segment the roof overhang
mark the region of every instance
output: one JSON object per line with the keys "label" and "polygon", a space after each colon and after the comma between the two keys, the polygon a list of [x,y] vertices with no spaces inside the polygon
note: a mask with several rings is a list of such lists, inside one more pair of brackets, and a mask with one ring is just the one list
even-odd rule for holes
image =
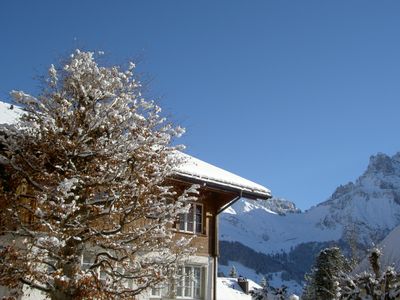
{"label": "roof overhang", "polygon": [[268,199],[272,197],[271,192],[268,188],[216,166],[189,155],[181,152],[176,152],[175,154],[178,159],[178,166],[173,170],[172,179],[178,180],[190,183],[200,184],[201,186],[205,186],[209,189],[213,189],[222,192],[232,193],[233,195],[252,199]]}
{"label": "roof overhang", "polygon": [[183,174],[177,173],[172,176],[172,180],[173,179],[187,183],[194,184],[198,184],[202,186],[213,190],[225,192],[232,193],[238,196],[255,200],[259,199],[264,200],[270,199],[272,196],[269,191],[263,192],[261,191],[251,190],[241,187],[233,185],[227,184],[212,180],[208,180],[203,178],[198,178],[190,176]]}

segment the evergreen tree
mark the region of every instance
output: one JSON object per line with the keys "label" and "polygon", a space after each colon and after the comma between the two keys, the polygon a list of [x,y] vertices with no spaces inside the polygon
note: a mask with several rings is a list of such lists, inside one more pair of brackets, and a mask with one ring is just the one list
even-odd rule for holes
{"label": "evergreen tree", "polygon": [[230,270],[229,275],[229,276],[233,278],[237,278],[238,274],[237,276],[237,271],[234,265],[233,265]]}
{"label": "evergreen tree", "polygon": [[400,273],[396,272],[392,267],[388,267],[384,272],[380,272],[379,258],[381,255],[381,251],[377,248],[372,248],[368,257],[372,272],[364,272],[360,274],[344,276],[340,284],[341,292],[340,299],[353,300],[363,299],[380,300],[393,300],[400,299]]}
{"label": "evergreen tree", "polygon": [[108,67],[97,64],[95,53],[76,51],[59,69],[52,65],[43,92],[36,97],[16,90],[10,93],[25,112],[17,124],[0,126],[0,163],[3,179],[0,183],[0,218],[3,249],[0,254],[0,284],[13,288],[23,284],[43,292],[52,299],[129,299],[164,280],[175,270],[178,260],[191,251],[187,241],[174,238],[173,224],[179,214],[187,212],[189,208],[187,201],[196,199],[196,189],[176,191],[167,181],[179,161],[171,141],[183,132],[182,128],[173,126],[160,115],[160,108],[141,94],[141,86],[134,73],[135,65],[131,63],[125,70],[115,66]]}
{"label": "evergreen tree", "polygon": [[261,288],[262,287],[266,287],[268,284],[268,283],[265,276],[262,276],[260,283]]}
{"label": "evergreen tree", "polygon": [[327,248],[321,251],[317,257],[312,273],[307,278],[307,284],[304,290],[302,299],[322,299],[320,300],[336,299],[339,292],[339,279],[343,272],[349,271],[348,263],[338,247],[332,247],[331,248]]}

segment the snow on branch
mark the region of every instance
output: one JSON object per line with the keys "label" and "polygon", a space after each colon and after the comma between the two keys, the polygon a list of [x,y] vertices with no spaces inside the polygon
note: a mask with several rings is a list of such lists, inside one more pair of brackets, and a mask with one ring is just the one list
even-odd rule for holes
{"label": "snow on branch", "polygon": [[[126,70],[116,66],[104,66],[98,63],[98,54],[76,50],[62,66],[50,65],[47,84],[39,95],[33,96],[21,91],[12,91],[11,95],[25,113],[14,126],[1,125],[1,144],[0,229],[5,237],[6,245],[1,251],[0,284],[15,288],[22,283],[44,292],[52,299],[85,299],[89,298],[114,299],[129,299],[166,279],[183,259],[193,252],[188,239],[176,239],[173,225],[179,215],[187,210],[187,202],[197,200],[197,185],[182,191],[170,185],[168,179],[179,162],[175,154],[180,147],[171,145],[172,140],[185,132],[181,127],[172,125],[162,114],[160,107],[142,95],[140,82],[134,74],[135,64],[131,62]],[[87,253],[92,253],[88,260]]]}

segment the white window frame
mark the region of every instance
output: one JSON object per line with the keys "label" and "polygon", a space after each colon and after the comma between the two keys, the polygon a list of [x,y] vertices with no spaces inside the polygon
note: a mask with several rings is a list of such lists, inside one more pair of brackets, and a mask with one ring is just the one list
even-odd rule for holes
{"label": "white window frame", "polygon": [[[167,282],[156,286],[150,289],[150,299],[163,299],[169,295],[171,293],[175,295],[174,299],[196,300],[200,300],[204,299],[205,279],[205,269],[203,265],[181,265],[178,269],[175,279],[171,282]],[[195,271],[197,271],[197,276],[195,276]]]}
{"label": "white window frame", "polygon": [[[81,265],[83,270],[89,270],[90,266],[94,265],[93,264],[94,259],[96,255],[94,252],[88,251],[84,251],[81,256]],[[107,281],[108,274],[105,272],[100,271],[100,267],[94,269],[94,272],[99,280],[103,281]],[[127,278],[126,279],[122,279],[123,281],[124,286],[128,288],[132,288],[133,286],[133,279]],[[124,270],[118,263],[114,268],[122,274],[124,273]]]}
{"label": "white window frame", "polygon": [[[188,213],[182,214],[179,216],[178,229],[179,231],[184,232],[195,234],[203,234],[204,220],[204,205],[200,203],[190,203],[191,207]],[[196,208],[200,206],[201,212],[200,221],[197,219]],[[191,230],[189,229],[190,217],[191,217],[193,221]],[[198,230],[198,225],[200,225],[200,230]]]}
{"label": "white window frame", "polygon": [[[202,266],[194,265],[185,265],[180,267],[178,272],[178,276],[176,288],[176,299],[202,299],[203,295],[203,285],[204,271]],[[195,277],[195,271],[199,272],[198,273],[198,277]]]}

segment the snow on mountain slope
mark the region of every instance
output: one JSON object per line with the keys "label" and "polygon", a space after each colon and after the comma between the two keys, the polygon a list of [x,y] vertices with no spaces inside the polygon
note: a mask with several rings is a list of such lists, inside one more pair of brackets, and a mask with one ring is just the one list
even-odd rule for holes
{"label": "snow on mountain slope", "polygon": [[400,223],[400,152],[392,157],[380,153],[371,157],[369,165],[365,173],[354,182],[338,187],[329,199],[303,213],[289,213],[285,215],[280,215],[268,209],[263,204],[243,198],[221,215],[220,240],[238,241],[258,251],[266,253],[281,251],[288,251],[292,247],[301,243],[313,241],[320,242],[338,240],[351,230],[355,233],[360,243],[367,245],[382,239],[391,230]]}
{"label": "snow on mountain slope", "polygon": [[272,211],[277,213],[281,215],[285,215],[291,213],[301,213],[301,210],[297,208],[295,204],[282,198],[278,198],[274,197],[265,201],[257,201],[265,207]]}
{"label": "snow on mountain slope", "polygon": [[232,241],[238,241],[250,247],[259,252],[267,253],[283,251],[288,251],[292,247],[300,243],[312,241],[327,241],[339,239],[342,232],[342,227],[330,228],[322,229],[316,225],[328,212],[327,207],[321,207],[303,214],[290,214],[283,216],[269,210],[262,205],[254,201],[245,199],[241,199],[232,206],[231,209],[221,215],[220,224],[220,236],[221,240]]}
{"label": "snow on mountain slope", "polygon": [[[220,241],[236,242],[269,256],[262,259],[276,263],[272,272],[276,272],[280,265],[287,279],[296,277],[299,281],[303,273],[308,271],[311,266],[304,263],[303,255],[314,256],[323,248],[335,244],[349,248],[350,242],[357,246],[361,251],[367,249],[383,240],[390,231],[400,224],[400,152],[391,157],[381,153],[371,157],[366,171],[355,181],[338,187],[329,199],[304,212],[298,212],[295,207],[288,204],[280,205],[267,205],[261,201],[257,202],[245,199],[240,200],[222,214],[220,218]],[[225,251],[231,255],[247,249],[233,244],[224,244],[225,247],[236,247],[235,252]],[[222,252],[220,261],[236,261],[230,257],[224,257]],[[262,268],[257,266],[258,271],[268,269],[265,262]],[[260,261],[259,266],[264,262]]]}
{"label": "snow on mountain slope", "polygon": [[[379,259],[381,270],[383,270],[390,266],[394,267],[396,271],[400,272],[400,225],[399,225],[389,233],[385,239],[380,243],[378,244],[378,248],[382,249],[382,255]],[[360,264],[357,267],[353,273],[359,273],[365,271],[370,271],[370,265],[368,261],[368,258],[364,258]]]}
{"label": "snow on mountain slope", "polygon": [[383,254],[381,258],[381,264],[382,268],[384,268],[388,266],[393,266],[399,273],[400,271],[400,225],[393,230],[391,232],[379,245],[382,249],[383,250]]}

